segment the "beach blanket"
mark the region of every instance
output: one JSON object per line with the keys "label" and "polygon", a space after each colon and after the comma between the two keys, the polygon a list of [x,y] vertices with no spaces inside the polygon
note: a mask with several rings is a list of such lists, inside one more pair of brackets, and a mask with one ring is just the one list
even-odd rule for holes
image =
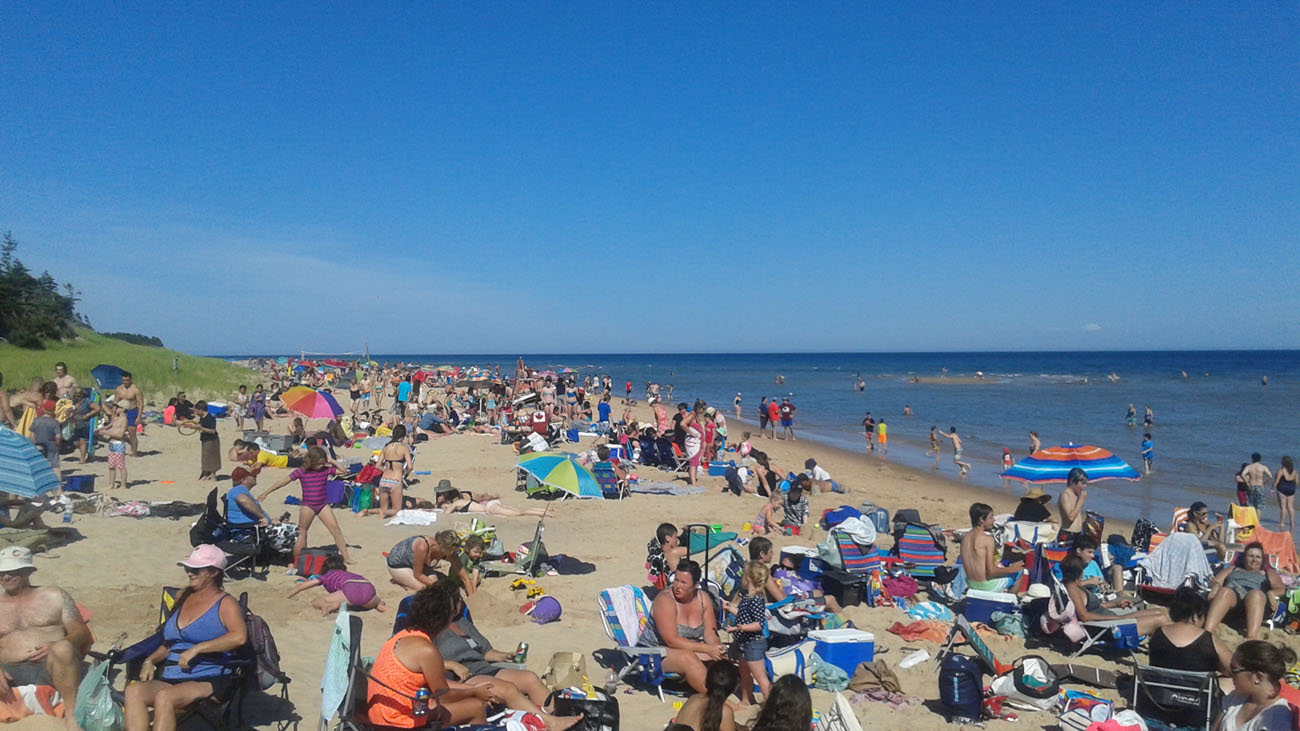
{"label": "beach blanket", "polygon": [[639,482],[628,487],[631,493],[671,495],[675,496],[701,494],[707,492],[707,488],[679,485],[668,482]]}
{"label": "beach blanket", "polygon": [[424,510],[404,509],[397,512],[385,525],[418,525],[425,526],[435,524],[439,510]]}
{"label": "beach blanket", "polygon": [[1212,572],[1199,539],[1194,535],[1187,533],[1176,533],[1169,536],[1149,555],[1139,560],[1139,564],[1147,570],[1151,577],[1150,584],[1155,587],[1172,589],[1180,586],[1189,575],[1194,576],[1199,581],[1208,580]]}
{"label": "beach blanket", "polygon": [[321,716],[326,723],[336,714],[348,690],[349,667],[350,617],[346,603],[340,605],[324,667],[321,684],[322,696]]}

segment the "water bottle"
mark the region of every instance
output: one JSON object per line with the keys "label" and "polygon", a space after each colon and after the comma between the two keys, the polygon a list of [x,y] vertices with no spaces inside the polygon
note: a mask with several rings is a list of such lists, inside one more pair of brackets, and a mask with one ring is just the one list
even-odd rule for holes
{"label": "water bottle", "polygon": [[62,522],[65,524],[70,524],[72,521],[72,510],[70,506],[64,511],[62,518]]}
{"label": "water bottle", "polygon": [[427,715],[429,706],[430,690],[426,687],[421,687],[416,693],[413,704],[412,715],[415,717],[423,717]]}

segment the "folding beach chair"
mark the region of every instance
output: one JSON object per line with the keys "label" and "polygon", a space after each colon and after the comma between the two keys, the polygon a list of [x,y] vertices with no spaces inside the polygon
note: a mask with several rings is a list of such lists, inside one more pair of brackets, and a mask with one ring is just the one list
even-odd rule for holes
{"label": "folding beach chair", "polygon": [[1140,647],[1141,638],[1137,634],[1135,620],[1120,616],[1106,620],[1080,621],[1076,609],[1063,584],[1049,574],[1051,595],[1047,605],[1047,611],[1040,617],[1040,628],[1047,639],[1060,645],[1059,650],[1071,658],[1075,658],[1094,648],[1104,653],[1133,655]]}
{"label": "folding beach chair", "polygon": [[600,486],[603,496],[607,499],[622,499],[628,496],[629,492],[627,482],[618,478],[611,464],[598,462],[591,466],[591,471]]}
{"label": "folding beach chair", "polygon": [[[361,636],[363,625],[360,617],[349,614],[345,607],[341,607],[335,625],[321,683],[322,695],[321,714],[317,731],[326,731],[331,719],[338,718],[333,731],[397,731],[395,727],[383,726],[369,723],[366,712],[366,703],[370,665],[361,655]],[[439,689],[430,696],[430,706],[426,724],[415,729],[429,731],[448,727],[446,711],[432,700],[448,691]],[[415,698],[395,690],[392,691],[414,702]]]}
{"label": "folding beach chair", "polygon": [[1135,655],[1133,659],[1133,686],[1129,699],[1130,707],[1147,720],[1156,719],[1171,727],[1208,728],[1218,714],[1223,700],[1223,694],[1218,682],[1217,672],[1194,672],[1155,667],[1139,663]]}
{"label": "folding beach chair", "polygon": [[[842,604],[846,598],[862,597],[868,605],[874,606],[870,590],[873,580],[880,580],[880,571],[884,562],[875,545],[864,546],[856,542],[848,532],[833,528],[830,533],[836,545],[842,568],[828,567],[822,575],[823,588],[827,593],[836,595]],[[856,592],[850,588],[857,586]]]}
{"label": "folding beach chair", "polygon": [[[226,653],[213,661],[226,668],[228,676],[235,680],[235,691],[229,700],[204,699],[189,706],[177,719],[177,727],[184,727],[190,720],[197,720],[215,730],[244,727],[244,704],[249,690],[260,690],[256,654],[251,644]],[[175,609],[182,589],[164,586],[160,603],[160,622],[155,632],[148,638],[122,649],[114,648],[107,653],[89,652],[89,656],[109,663],[110,677],[113,666],[120,665],[124,668],[120,674],[125,680],[122,691],[112,690],[112,699],[120,706],[125,702],[125,685],[138,679],[144,660],[152,654],[163,644],[162,625]],[[290,678],[282,675],[274,680],[280,687],[279,696],[283,705],[288,706],[287,686]],[[248,615],[248,600],[245,592],[238,599],[242,613]],[[291,718],[276,724],[281,731],[296,723],[296,718]]]}
{"label": "folding beach chair", "polygon": [[544,545],[541,540],[544,529],[544,518],[538,520],[532,541],[524,545],[528,549],[527,554],[519,557],[517,561],[515,573],[530,576],[537,576],[540,572],[540,567],[546,560],[547,556]]}
{"label": "folding beach chair", "polygon": [[1248,543],[1254,540],[1254,530],[1260,523],[1257,510],[1252,506],[1240,506],[1235,504],[1230,506],[1231,516],[1229,523],[1229,531],[1233,534],[1231,543]]}
{"label": "folding beach chair", "polygon": [[667,680],[680,679],[680,675],[663,672],[662,661],[668,650],[662,647],[640,647],[636,645],[650,620],[650,609],[643,591],[639,587],[628,585],[607,589],[599,593],[597,601],[607,637],[616,644],[618,650],[623,656],[625,664],[617,673],[617,679],[624,682],[635,672],[641,684],[653,687],[657,693],[660,701],[664,702],[662,685]]}
{"label": "folding beach chair", "polygon": [[946,638],[936,656],[934,670],[937,674],[945,656],[951,653],[958,637],[963,638],[975,653],[978,660],[983,664],[990,674],[997,676],[1009,670],[1013,667],[998,661],[992,651],[964,616],[957,614]]}
{"label": "folding beach chair", "polygon": [[907,567],[907,573],[919,581],[933,581],[935,569],[944,565],[946,558],[946,549],[934,535],[930,526],[924,524],[908,522],[903,527],[901,533],[896,533],[896,541],[890,553],[902,561]]}
{"label": "folding beach chair", "polygon": [[227,566],[224,571],[225,577],[233,580],[243,576],[257,576],[259,567],[261,571],[258,577],[264,579],[269,573],[271,551],[269,542],[262,528],[255,524],[232,524],[227,522],[222,510],[218,508],[218,488],[212,488],[207,497],[204,512],[190,530],[191,545],[196,546],[205,543],[215,545],[227,555]]}

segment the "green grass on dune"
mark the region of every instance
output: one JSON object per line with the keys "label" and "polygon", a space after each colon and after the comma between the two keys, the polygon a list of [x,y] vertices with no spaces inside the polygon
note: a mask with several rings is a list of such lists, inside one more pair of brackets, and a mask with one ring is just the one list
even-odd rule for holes
{"label": "green grass on dune", "polygon": [[[55,362],[66,362],[70,372],[82,386],[92,387],[96,384],[90,374],[91,369],[100,364],[115,365],[132,373],[135,383],[140,386],[147,400],[161,406],[179,391],[185,391],[192,402],[202,399],[227,401],[240,384],[247,385],[250,393],[261,377],[257,372],[215,358],[199,357],[164,348],[140,346],[104,336],[88,329],[77,328],[77,338],[62,342],[48,342],[44,350],[28,350],[9,344],[0,344],[0,371],[3,375],[5,390],[11,391],[24,390],[32,377],[53,380]],[[179,359],[179,371],[172,371],[173,358]]]}

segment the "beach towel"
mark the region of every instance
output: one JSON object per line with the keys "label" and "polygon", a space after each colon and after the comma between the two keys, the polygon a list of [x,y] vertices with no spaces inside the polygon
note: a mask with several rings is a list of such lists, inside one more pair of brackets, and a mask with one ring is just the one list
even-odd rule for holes
{"label": "beach towel", "polygon": [[1300,572],[1300,561],[1298,561],[1293,538],[1290,533],[1267,530],[1261,526],[1255,529],[1254,539],[1262,544],[1266,555],[1278,557],[1276,568],[1281,571],[1292,573]]}
{"label": "beach towel", "polygon": [[324,667],[321,684],[322,698],[321,716],[326,723],[336,714],[345,697],[348,690],[350,643],[350,617],[346,603],[340,605]]}
{"label": "beach towel", "polygon": [[439,510],[424,510],[404,509],[399,511],[390,519],[384,524],[389,526],[394,525],[412,525],[425,526],[435,524],[438,516]]}
{"label": "beach towel", "polygon": [[1199,539],[1194,535],[1187,533],[1176,533],[1169,536],[1149,555],[1139,560],[1139,564],[1148,571],[1151,577],[1150,584],[1158,588],[1174,589],[1181,585],[1189,575],[1194,576],[1199,581],[1208,580],[1212,573]]}
{"label": "beach towel", "polygon": [[707,492],[707,488],[678,485],[667,482],[640,482],[629,485],[629,491],[633,493],[669,495],[679,496],[701,494]]}

